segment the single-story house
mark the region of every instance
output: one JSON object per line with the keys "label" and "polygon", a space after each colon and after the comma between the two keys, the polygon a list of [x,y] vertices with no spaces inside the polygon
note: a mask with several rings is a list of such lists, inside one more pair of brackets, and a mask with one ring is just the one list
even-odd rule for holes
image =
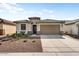
{"label": "single-story house", "polygon": [[43,35],[48,35],[51,34],[49,35],[54,34],[61,34],[63,31],[63,27],[62,29],[63,25],[64,22],[60,20],[47,19],[41,20],[41,18],[39,17],[29,17],[28,20],[24,20],[14,21],[16,24],[16,32],[19,33],[24,32],[22,33],[29,34],[43,34],[41,35],[45,34]]}
{"label": "single-story house", "polygon": [[4,35],[16,33],[16,24],[10,21],[0,18],[0,35]]}
{"label": "single-story house", "polygon": [[65,33],[69,34],[78,35],[79,35],[79,19],[75,19],[77,20],[67,21],[65,21],[65,23],[63,27]]}

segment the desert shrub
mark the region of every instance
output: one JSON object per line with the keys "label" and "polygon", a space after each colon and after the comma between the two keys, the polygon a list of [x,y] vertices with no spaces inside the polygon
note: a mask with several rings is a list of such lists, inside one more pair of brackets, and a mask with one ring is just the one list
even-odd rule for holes
{"label": "desert shrub", "polygon": [[16,33],[13,34],[9,36],[15,38],[16,38],[17,33],[16,35]]}
{"label": "desert shrub", "polygon": [[79,36],[77,35],[69,34],[70,37],[71,35],[71,37],[79,39]]}
{"label": "desert shrub", "polygon": [[27,34],[25,34],[21,32],[22,33],[15,33],[11,35],[10,36],[17,39],[24,38],[28,38],[30,36]]}
{"label": "desert shrub", "polygon": [[21,35],[25,35],[25,32],[20,32]]}
{"label": "desert shrub", "polygon": [[32,32],[30,31],[27,32],[28,35],[32,35]]}
{"label": "desert shrub", "polygon": [[27,34],[19,33],[18,32],[17,37],[23,38],[27,38],[29,36]]}
{"label": "desert shrub", "polygon": [[24,35],[21,33],[17,33],[16,36],[18,37],[22,37]]}
{"label": "desert shrub", "polygon": [[35,43],[37,41],[33,40],[32,43]]}
{"label": "desert shrub", "polygon": [[6,36],[9,37],[11,35],[7,34]]}
{"label": "desert shrub", "polygon": [[22,41],[25,42],[27,42],[27,40]]}
{"label": "desert shrub", "polygon": [[26,34],[23,36],[28,37],[31,35]]}

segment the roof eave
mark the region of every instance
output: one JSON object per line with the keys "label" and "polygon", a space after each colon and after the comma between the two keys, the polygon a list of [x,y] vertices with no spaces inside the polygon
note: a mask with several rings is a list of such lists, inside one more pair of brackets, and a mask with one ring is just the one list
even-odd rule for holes
{"label": "roof eave", "polygon": [[65,23],[63,22],[37,22],[40,23]]}

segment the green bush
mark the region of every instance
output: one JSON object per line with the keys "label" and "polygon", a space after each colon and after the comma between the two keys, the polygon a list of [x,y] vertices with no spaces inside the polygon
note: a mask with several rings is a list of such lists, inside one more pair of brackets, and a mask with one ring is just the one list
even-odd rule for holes
{"label": "green bush", "polygon": [[35,43],[37,41],[33,40],[32,42]]}
{"label": "green bush", "polygon": [[20,34],[25,35],[25,32],[20,32]]}
{"label": "green bush", "polygon": [[12,36],[10,37],[16,38],[16,33],[13,34],[9,36]]}
{"label": "green bush", "polygon": [[28,37],[28,35],[21,33],[19,33],[18,32],[17,37],[24,38]]}
{"label": "green bush", "polygon": [[9,36],[11,36],[11,37],[19,39],[20,38],[26,38],[30,36],[27,34],[25,34],[21,32],[22,33],[15,33]]}
{"label": "green bush", "polygon": [[21,37],[25,35],[25,32],[21,32],[16,34],[18,35],[16,36]]}
{"label": "green bush", "polygon": [[6,36],[9,37],[11,35],[7,34]]}
{"label": "green bush", "polygon": [[21,33],[17,33],[16,37],[17,36],[18,37],[22,37],[24,35]]}

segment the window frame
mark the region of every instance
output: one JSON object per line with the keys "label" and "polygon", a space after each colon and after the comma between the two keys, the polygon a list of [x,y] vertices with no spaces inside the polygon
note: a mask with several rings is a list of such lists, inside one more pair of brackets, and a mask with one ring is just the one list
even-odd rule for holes
{"label": "window frame", "polygon": [[[26,24],[21,24],[21,30],[26,30]],[[25,26],[24,26],[25,25]],[[24,28],[23,28],[24,27]]]}

